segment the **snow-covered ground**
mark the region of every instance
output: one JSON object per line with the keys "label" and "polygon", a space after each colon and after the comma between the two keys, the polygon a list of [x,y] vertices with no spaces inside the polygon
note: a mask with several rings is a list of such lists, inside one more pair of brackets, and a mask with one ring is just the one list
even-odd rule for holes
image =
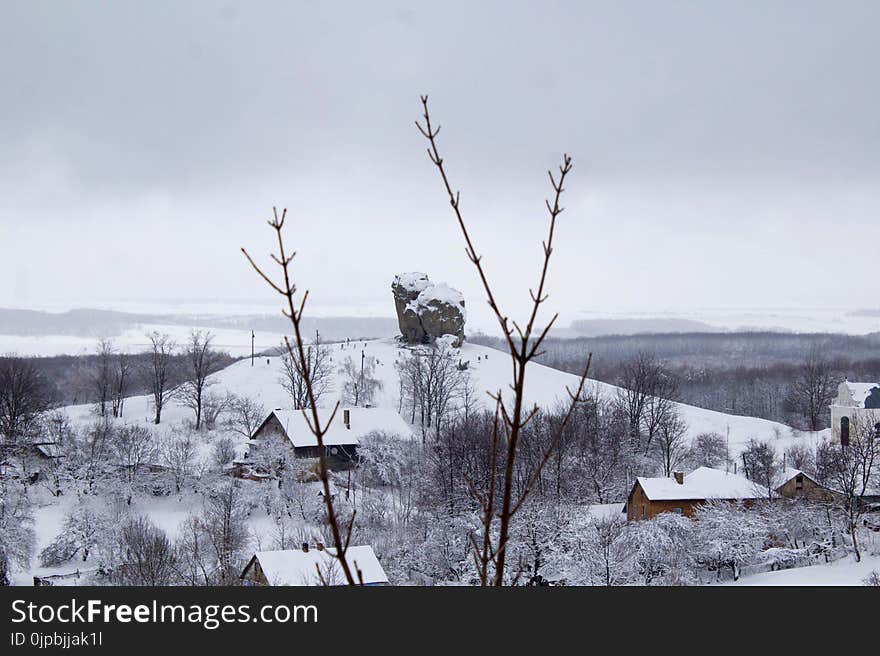
{"label": "snow-covered ground", "polygon": [[[794,433],[784,425],[762,419],[734,416],[681,404],[679,410],[692,437],[709,430],[728,436],[732,456],[752,438],[771,440],[780,451],[796,441],[814,443],[823,433]],[[228,392],[260,401],[267,411],[290,407],[289,397],[280,382],[283,374],[281,359],[277,357],[261,357],[252,365],[250,359],[241,360],[211,376],[210,393],[224,395]],[[376,359],[376,374],[383,384],[375,400],[376,406],[398,410],[400,405],[399,382],[395,362],[406,356],[407,350],[392,339],[329,344],[333,370],[337,371],[347,356],[358,362],[362,354]],[[481,392],[494,392],[507,389],[511,364],[505,353],[487,347],[465,343],[455,356],[467,363],[476,389]],[[550,408],[566,398],[566,387],[575,388],[578,377],[538,364],[531,364],[526,377],[527,402]],[[151,423],[152,411],[149,397],[139,396],[126,399],[122,422],[139,424],[166,436],[179,432],[180,426],[191,420],[192,411],[173,400],[163,411],[163,422],[159,427]],[[150,518],[173,538],[188,513],[198,509],[198,497],[173,497],[139,499],[137,510]],[[42,549],[57,534],[67,505],[74,499],[47,497],[36,512],[37,550]],[[79,405],[63,408],[75,425],[86,426],[95,420],[93,405]],[[261,516],[250,519],[252,533],[266,545],[271,541],[272,527],[271,518]],[[211,442],[218,436],[216,432],[198,436],[200,457],[210,458]],[[616,387],[591,380],[589,389],[604,398],[615,394]],[[37,568],[17,574],[16,581],[28,585],[32,576],[56,573],[50,570]],[[323,403],[333,404],[342,388],[341,374],[337,373],[332,393],[328,394]],[[619,513],[619,503],[596,509],[600,513]],[[858,569],[863,579],[872,568],[861,565]],[[244,437],[237,436],[239,450],[246,448]],[[477,394],[487,406],[490,402],[488,394]]]}
{"label": "snow-covered ground", "polygon": [[[97,338],[68,335],[54,335],[28,336],[0,334],[0,354],[13,353],[23,356],[44,356],[93,354],[96,348]],[[112,337],[114,347],[119,351],[131,353],[146,351],[149,345],[147,334],[155,331],[168,335],[179,344],[186,342],[192,328],[178,324],[153,324],[143,323],[126,329],[119,334]],[[251,331],[229,328],[210,328],[213,337],[213,347],[218,350],[225,351],[234,356],[242,356],[249,355],[251,351]],[[256,331],[254,341],[257,352],[276,347],[282,342],[283,335],[279,333]]]}
{"label": "snow-covered ground", "polygon": [[[688,427],[688,434],[693,437],[705,432],[716,432],[728,438],[731,455],[736,456],[750,439],[769,440],[781,452],[796,443],[814,444],[828,434],[827,430],[814,433],[794,431],[783,424],[759,418],[731,415],[683,404],[676,404]],[[261,357],[252,366],[249,358],[235,363],[212,376],[211,392],[222,395],[228,392],[260,401],[268,410],[290,407],[289,397],[280,383],[283,374],[281,357]],[[336,372],[347,356],[358,362],[362,353],[377,360],[376,375],[383,386],[373,405],[400,410],[399,378],[394,363],[406,356],[407,351],[393,339],[369,341],[332,344],[328,345],[333,368]],[[480,399],[489,406],[488,392],[509,391],[510,362],[505,353],[488,347],[466,343],[458,351],[457,357],[466,362]],[[567,399],[566,388],[575,389],[578,381],[577,376],[532,362],[526,375],[526,397],[529,404],[551,408]],[[124,420],[152,427],[150,400],[146,395],[126,399]],[[173,401],[163,413],[163,426],[181,422],[190,418],[191,410]],[[65,407],[65,412],[78,423],[89,422],[92,418],[92,405]],[[610,398],[618,391],[615,386],[596,381],[589,381],[589,390],[603,398]],[[337,373],[332,392],[321,403],[330,406],[338,398],[342,388],[341,375]]]}
{"label": "snow-covered ground", "polygon": [[829,564],[823,564],[778,571],[766,572],[742,577],[737,581],[730,581],[726,585],[753,586],[857,586],[864,585],[863,581],[874,571],[880,572],[880,556],[863,555],[861,562],[856,562],[853,556],[849,556]]}

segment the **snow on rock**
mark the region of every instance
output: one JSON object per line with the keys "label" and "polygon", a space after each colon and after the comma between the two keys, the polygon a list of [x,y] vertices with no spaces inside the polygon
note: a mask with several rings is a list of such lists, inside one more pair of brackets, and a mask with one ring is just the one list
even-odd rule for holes
{"label": "snow on rock", "polygon": [[399,325],[402,334],[408,343],[413,344],[427,343],[445,335],[454,335],[456,347],[464,341],[465,303],[463,294],[443,283],[432,284],[424,273],[409,273],[396,276],[392,284],[392,288]]}

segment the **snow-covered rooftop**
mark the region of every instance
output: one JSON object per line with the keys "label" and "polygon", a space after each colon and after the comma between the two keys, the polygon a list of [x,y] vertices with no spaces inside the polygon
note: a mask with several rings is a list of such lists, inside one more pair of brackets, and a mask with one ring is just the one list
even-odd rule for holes
{"label": "snow-covered rooftop", "polygon": [[[363,437],[371,433],[380,432],[403,437],[408,439],[412,437],[411,429],[396,411],[386,408],[355,408],[345,409],[340,408],[323,439],[325,446],[344,445],[357,445]],[[273,412],[284,428],[291,443],[297,448],[313,446],[317,446],[317,441],[308,424],[306,418],[301,410],[274,410]],[[349,428],[346,427],[344,420],[346,409],[349,414]],[[323,411],[321,421],[326,421],[330,411]]]}
{"label": "snow-covered rooftop", "polygon": [[865,408],[865,401],[874,389],[880,387],[880,383],[872,382],[855,382],[845,381],[844,384],[847,388],[857,408]]}
{"label": "snow-covered rooftop", "polygon": [[783,485],[792,479],[799,475],[805,475],[802,470],[790,467],[785,467],[782,471],[778,473],[774,482],[774,487],[777,488]]}
{"label": "snow-covered rooftop", "polygon": [[[322,549],[312,548],[307,552],[300,550],[281,550],[257,552],[255,556],[269,584],[274,585],[300,586],[323,585],[318,574],[319,569],[326,585],[343,585],[347,583],[341,566],[335,555],[335,548]],[[346,561],[353,573],[357,578],[356,570],[360,571],[363,583],[367,585],[374,584],[388,583],[388,579],[371,546],[350,546],[346,552]]]}
{"label": "snow-covered rooftop", "polygon": [[751,481],[742,476],[707,467],[700,467],[684,477],[683,484],[678,484],[674,478],[658,477],[638,477],[637,480],[647,497],[653,501],[664,500],[753,499],[766,497],[767,492]]}

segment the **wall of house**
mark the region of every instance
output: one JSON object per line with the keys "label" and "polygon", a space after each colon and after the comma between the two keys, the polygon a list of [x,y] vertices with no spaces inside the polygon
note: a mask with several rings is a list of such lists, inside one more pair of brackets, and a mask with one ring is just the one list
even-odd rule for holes
{"label": "wall of house", "polygon": [[663,512],[674,512],[689,517],[693,516],[697,507],[703,502],[699,500],[673,500],[653,501],[647,498],[640,485],[636,483],[627,503],[627,517],[628,521],[643,519],[650,519]]}
{"label": "wall of house", "polygon": [[[319,459],[320,451],[318,446],[294,447],[291,443],[283,426],[276,416],[272,415],[255,433],[253,438],[256,443],[252,448],[251,461],[259,451],[260,444],[265,442],[278,440],[287,445],[297,458],[312,459]],[[325,461],[328,467],[335,470],[350,468],[357,456],[357,445],[346,445],[344,446],[330,446],[324,448]],[[332,453],[335,448],[336,454]]]}
{"label": "wall of house", "polygon": [[833,494],[828,490],[820,486],[814,481],[805,475],[800,488],[794,477],[775,490],[780,494],[785,497],[793,499],[805,499],[813,501],[833,501]]}
{"label": "wall of house", "polygon": [[291,452],[295,453],[293,446],[288,439],[286,431],[277,417],[273,414],[267,420],[254,434],[253,439],[257,444],[251,448],[252,453],[250,459],[253,460],[260,447],[261,443],[277,441],[288,446],[291,450]]}
{"label": "wall of house", "polygon": [[243,573],[242,579],[246,584],[255,585],[260,585],[264,586],[268,585],[268,581],[265,576],[261,568],[258,560],[254,558]]}

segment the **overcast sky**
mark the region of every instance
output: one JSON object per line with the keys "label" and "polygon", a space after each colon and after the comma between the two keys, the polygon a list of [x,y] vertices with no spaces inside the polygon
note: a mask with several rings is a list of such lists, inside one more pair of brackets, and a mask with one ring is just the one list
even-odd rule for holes
{"label": "overcast sky", "polygon": [[272,244],[265,223],[273,204],[290,208],[289,243],[299,251],[297,272],[318,305],[345,314],[387,299],[385,314],[392,314],[389,285],[396,272],[420,270],[465,292],[471,310],[480,313],[483,302],[437,176],[414,125],[421,93],[429,93],[448,169],[485,262],[513,316],[527,303],[545,228],[546,171],[567,151],[575,157],[550,282],[551,304],[570,318],[576,311],[659,310],[708,307],[877,306],[880,188],[880,4],[873,2],[452,2],[153,2],[4,2],[0,11],[0,305],[24,307],[189,299],[272,302],[271,293],[252,275],[238,250],[243,245],[265,258]]}

